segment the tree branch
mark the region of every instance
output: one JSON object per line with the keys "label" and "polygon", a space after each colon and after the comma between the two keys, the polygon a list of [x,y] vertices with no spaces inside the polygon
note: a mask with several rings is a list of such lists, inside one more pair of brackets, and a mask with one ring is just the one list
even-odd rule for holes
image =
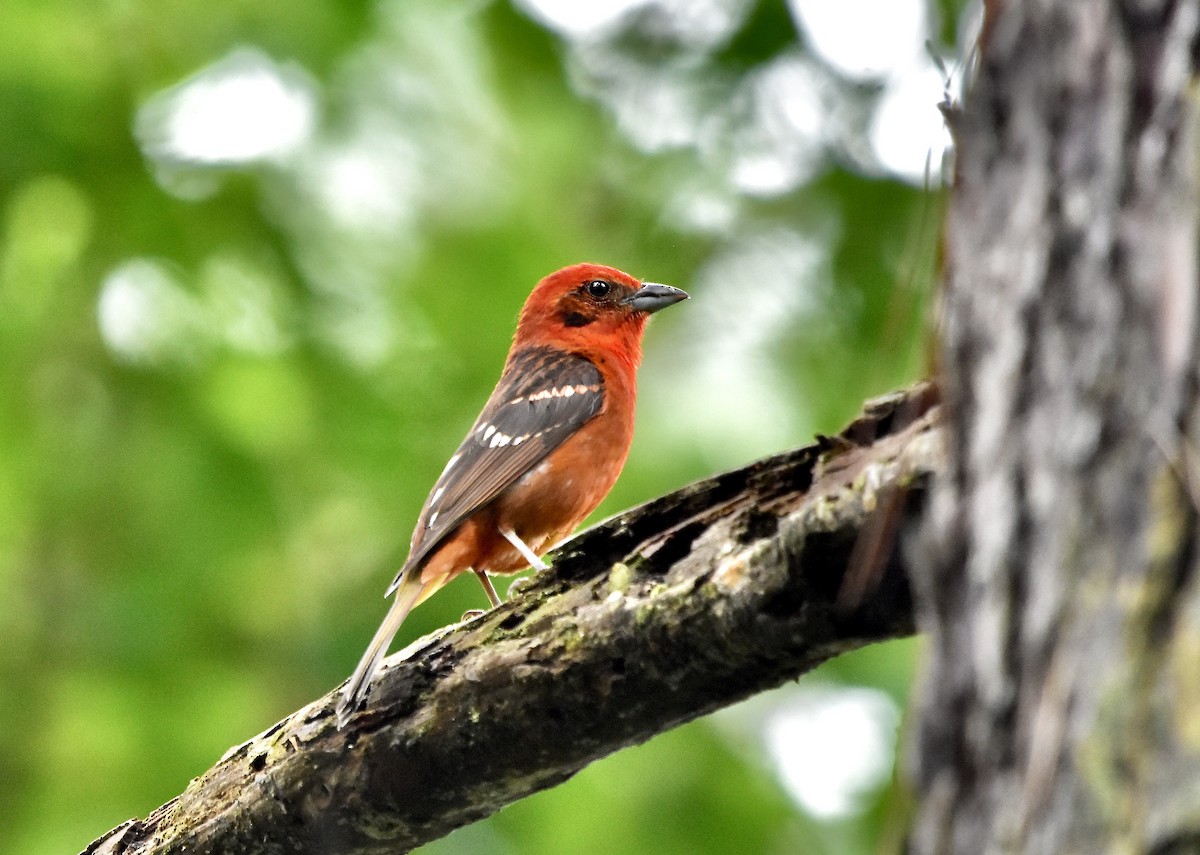
{"label": "tree branch", "polygon": [[867,404],[861,417],[839,436],[686,487],[598,525],[561,548],[551,571],[538,576],[506,605],[420,640],[392,658],[376,680],[367,707],[341,732],[333,724],[334,693],[305,707],[238,748],[146,819],[127,822],[87,847],[86,853],[393,853],[417,846],[568,778],[599,757],[796,677],[837,654],[914,631],[901,535],[921,504],[931,473],[942,464],[941,434],[934,388],[925,384]]}

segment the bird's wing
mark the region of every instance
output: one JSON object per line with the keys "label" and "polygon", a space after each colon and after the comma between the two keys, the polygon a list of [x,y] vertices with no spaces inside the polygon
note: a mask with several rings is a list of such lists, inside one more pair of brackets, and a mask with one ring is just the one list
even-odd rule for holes
{"label": "bird's wing", "polygon": [[515,354],[476,422],[438,479],[419,517],[407,560],[388,590],[389,596],[406,572],[420,564],[459,523],[490,502],[530,470],[602,409],[605,391],[602,374],[588,358],[549,347],[531,347]]}

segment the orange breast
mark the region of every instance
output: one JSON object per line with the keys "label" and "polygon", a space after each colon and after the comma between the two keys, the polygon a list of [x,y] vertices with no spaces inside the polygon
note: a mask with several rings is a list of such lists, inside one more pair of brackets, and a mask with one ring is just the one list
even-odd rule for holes
{"label": "orange breast", "polygon": [[607,495],[619,475],[628,454],[633,429],[632,408],[608,407],[493,501],[458,527],[428,559],[420,572],[423,581],[440,585],[459,573],[471,569],[500,573],[518,572],[529,564],[500,533],[501,528],[513,530],[539,556],[574,531]]}
{"label": "orange breast", "polygon": [[581,521],[595,509],[612,488],[626,460],[632,434],[632,421],[606,411],[595,418],[507,490],[496,502],[498,524],[516,532],[536,551],[548,548],[575,529]]}

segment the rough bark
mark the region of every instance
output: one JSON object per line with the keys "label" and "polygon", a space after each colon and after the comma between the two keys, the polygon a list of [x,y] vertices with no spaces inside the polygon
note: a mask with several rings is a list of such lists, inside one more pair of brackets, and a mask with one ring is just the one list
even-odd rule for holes
{"label": "rough bark", "polygon": [[1012,0],[989,3],[977,76],[953,122],[958,171],[946,228],[943,375],[951,448],[948,477],[939,481],[931,502],[925,569],[914,578],[920,627],[931,635],[919,737],[912,749],[921,806],[909,842],[912,853],[1179,853],[1200,851],[1200,591],[1197,586],[1197,351],[1195,143],[1189,88],[1194,70],[1198,4],[1172,0]]}
{"label": "rough bark", "polygon": [[341,732],[334,727],[333,694],[314,702],[228,754],[176,798],[142,820],[131,820],[90,845],[88,853],[397,853],[492,813],[516,799],[564,780],[597,758],[790,679],[841,652],[914,631],[901,541],[905,526],[914,525],[931,474],[942,458],[934,390],[924,384],[874,403],[840,436],[703,481],[620,516],[574,539],[558,553],[553,567],[500,608],[424,639],[392,657],[375,682],[368,706]]}

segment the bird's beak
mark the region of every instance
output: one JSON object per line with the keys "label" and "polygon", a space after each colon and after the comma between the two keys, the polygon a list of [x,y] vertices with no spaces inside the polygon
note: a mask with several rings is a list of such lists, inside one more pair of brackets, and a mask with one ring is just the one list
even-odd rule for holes
{"label": "bird's beak", "polygon": [[637,311],[648,314],[652,313],[689,298],[688,294],[681,289],[657,283],[645,282],[641,287],[622,302]]}

